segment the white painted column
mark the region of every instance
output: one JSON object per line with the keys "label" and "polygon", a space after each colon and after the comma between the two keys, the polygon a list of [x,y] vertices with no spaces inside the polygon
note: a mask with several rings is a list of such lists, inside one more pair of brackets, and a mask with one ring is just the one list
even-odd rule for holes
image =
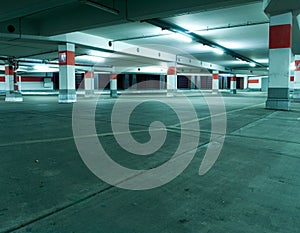
{"label": "white painted column", "polygon": [[163,90],[165,86],[165,81],[164,78],[165,80],[164,76],[165,77],[162,73],[160,76],[160,89]]}
{"label": "white painted column", "polygon": [[248,76],[244,76],[244,90],[247,90],[248,88],[248,80],[249,80]]}
{"label": "white painted column", "polygon": [[77,99],[76,95],[75,80],[75,45],[73,44],[67,43],[64,45],[59,45],[59,99],[59,103],[69,103],[76,102]]}
{"label": "white painted column", "polygon": [[117,74],[111,74],[110,83],[110,95],[112,98],[116,98],[117,96]]}
{"label": "white painted column", "polygon": [[191,78],[191,89],[195,89],[196,85],[195,84],[195,75],[192,75]]}
{"label": "white painted column", "polygon": [[232,76],[231,78],[230,85],[230,93],[232,94],[236,94],[237,92],[236,87],[237,89],[237,85],[236,84],[237,80],[236,76]]}
{"label": "white painted column", "polygon": [[84,84],[85,90],[85,97],[92,97],[94,94],[94,72],[92,71],[86,71],[84,75],[84,82],[85,86]]}
{"label": "white painted column", "polygon": [[16,73],[15,75],[14,67],[11,65],[6,65],[5,68],[5,86],[6,94],[5,101],[8,102],[22,102],[23,100],[23,98],[20,92],[17,90],[18,88],[15,89],[15,79]]}
{"label": "white painted column", "polygon": [[269,41],[269,78],[268,97],[266,103],[266,109],[285,110],[289,110],[290,108],[289,90],[290,74],[289,69],[291,61],[292,29],[292,22],[293,18],[291,12],[279,15],[271,16],[270,20]]}
{"label": "white painted column", "polygon": [[215,94],[219,93],[219,71],[213,71],[212,78],[212,93]]}
{"label": "white painted column", "polygon": [[167,75],[167,96],[174,96],[176,94],[177,90],[177,68],[175,66],[171,66],[168,68]]}
{"label": "white painted column", "polygon": [[294,88],[293,95],[293,99],[298,102],[300,102],[300,55],[296,55],[295,58],[295,68],[294,75],[293,90]]}

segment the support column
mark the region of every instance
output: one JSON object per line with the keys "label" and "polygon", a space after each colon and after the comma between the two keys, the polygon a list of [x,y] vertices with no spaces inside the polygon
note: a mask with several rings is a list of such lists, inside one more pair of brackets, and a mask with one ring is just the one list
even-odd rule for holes
{"label": "support column", "polygon": [[293,94],[293,99],[298,102],[300,102],[300,55],[296,55],[295,58],[295,67],[296,67],[294,72],[294,76],[293,89],[294,89]]}
{"label": "support column", "polygon": [[230,93],[232,94],[236,94],[237,93],[236,86],[237,86],[236,83],[237,79],[236,76],[232,76],[231,78],[230,87]]}
{"label": "support column", "polygon": [[125,80],[125,84],[124,88],[125,90],[129,88],[129,74],[125,74],[125,78],[124,82]]}
{"label": "support column", "polygon": [[137,79],[136,74],[132,74],[132,82],[131,89],[137,89]]}
{"label": "support column", "polygon": [[247,90],[248,88],[248,76],[245,76],[244,79],[244,90]]}
{"label": "support column", "polygon": [[8,102],[22,102],[23,100],[22,94],[19,92],[16,80],[15,81],[16,75],[14,71],[14,67],[11,65],[6,65],[5,68],[5,86],[6,94],[5,101]]}
{"label": "support column", "polygon": [[116,98],[117,96],[117,74],[111,74],[110,83],[110,95],[112,98]]}
{"label": "support column", "polygon": [[212,78],[212,93],[214,94],[218,94],[219,90],[219,71],[213,71]]}
{"label": "support column", "polygon": [[195,75],[192,75],[191,78],[191,89],[195,89]]}
{"label": "support column", "polygon": [[163,84],[165,84],[164,81],[164,75],[160,75],[160,89],[163,90],[165,85]]}
{"label": "support column", "polygon": [[269,41],[269,78],[268,97],[266,103],[266,109],[283,110],[289,110],[290,108],[289,88],[290,74],[289,69],[291,61],[291,55],[292,33],[292,12],[281,14],[282,15],[271,16],[270,20]]}
{"label": "support column", "polygon": [[85,90],[85,97],[92,97],[94,94],[94,89],[95,91],[94,84],[94,72],[92,71],[86,71],[84,75],[84,82],[85,86],[84,84]]}
{"label": "support column", "polygon": [[171,66],[168,68],[167,75],[167,96],[174,96],[176,94],[177,90],[177,68],[175,66]]}
{"label": "support column", "polygon": [[73,44],[67,43],[64,45],[59,45],[59,99],[59,103],[69,103],[76,102],[77,96],[76,98],[75,77],[75,45]]}

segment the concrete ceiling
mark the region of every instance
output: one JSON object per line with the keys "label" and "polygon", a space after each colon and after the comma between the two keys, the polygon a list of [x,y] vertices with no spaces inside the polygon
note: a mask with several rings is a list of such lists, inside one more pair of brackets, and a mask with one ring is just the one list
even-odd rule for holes
{"label": "concrete ceiling", "polygon": [[[267,73],[268,59],[268,41],[269,19],[265,12],[270,13],[288,10],[283,1],[275,1],[217,0],[213,1],[207,0],[199,1],[195,0],[175,1],[100,0],[87,0],[100,5],[104,10],[78,0],[50,0],[46,1],[32,0],[17,0],[13,1],[3,1],[0,11],[0,56],[3,64],[6,58],[11,57],[57,61],[57,45],[66,41],[76,43],[76,55],[93,55],[95,51],[105,51],[110,53],[99,55],[106,58],[102,61],[86,60],[82,56],[77,58],[76,62],[107,67],[123,67],[121,69],[143,67],[165,66],[173,59],[172,55],[183,56],[198,60],[222,67],[229,72],[236,70],[263,70]],[[175,25],[238,54],[262,65],[262,68],[250,68],[249,63],[238,59],[230,53],[221,55],[214,53],[211,48],[195,41],[185,42],[178,39],[178,34],[164,30],[147,22],[147,19],[158,18],[165,23]],[[300,53],[300,43],[296,43],[300,38],[300,33],[298,24],[296,19],[293,29],[293,49],[294,53]],[[294,9],[300,9],[299,0],[294,0],[293,5]],[[147,52],[137,53],[141,48],[148,48]],[[194,61],[194,68],[198,67]],[[107,44],[112,41],[111,47]],[[159,57],[153,56],[159,53]]]}

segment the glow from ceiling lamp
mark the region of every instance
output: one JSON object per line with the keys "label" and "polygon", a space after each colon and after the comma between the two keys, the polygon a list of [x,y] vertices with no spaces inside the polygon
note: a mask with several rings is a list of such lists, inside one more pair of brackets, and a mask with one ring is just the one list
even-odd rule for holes
{"label": "glow from ceiling lamp", "polygon": [[91,56],[104,58],[113,56],[112,55],[112,53],[110,53],[99,51],[92,50],[87,53]]}
{"label": "glow from ceiling lamp", "polygon": [[106,60],[102,57],[95,56],[85,55],[80,55],[82,56],[78,56],[75,58],[83,61],[85,61],[95,63],[102,63]]}
{"label": "glow from ceiling lamp", "polygon": [[175,33],[175,38],[185,42],[189,42],[188,43],[192,42],[192,38],[184,34],[179,33]]}
{"label": "glow from ceiling lamp", "polygon": [[248,66],[255,67],[256,67],[256,64],[252,62],[248,64],[250,65]]}
{"label": "glow from ceiling lamp", "polygon": [[222,55],[224,54],[224,51],[222,49],[218,48],[212,48],[212,51],[217,54]]}
{"label": "glow from ceiling lamp", "polygon": [[293,71],[296,70],[296,66],[294,62],[292,62],[289,67],[289,70]]}
{"label": "glow from ceiling lamp", "polygon": [[56,68],[54,67],[50,67],[49,65],[45,64],[37,64],[39,65],[34,65],[33,68],[34,69],[30,71],[33,72],[39,72],[43,73],[52,72],[57,72],[58,70],[57,66]]}

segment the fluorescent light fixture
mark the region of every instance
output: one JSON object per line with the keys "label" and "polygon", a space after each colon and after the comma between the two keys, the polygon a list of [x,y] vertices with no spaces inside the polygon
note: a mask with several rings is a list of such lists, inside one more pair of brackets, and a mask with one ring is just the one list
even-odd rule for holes
{"label": "fluorescent light fixture", "polygon": [[82,56],[77,56],[76,59],[80,60],[78,61],[83,61],[95,63],[102,63],[106,60],[102,57],[95,56],[85,55],[80,55]]}
{"label": "fluorescent light fixture", "polygon": [[192,42],[192,38],[186,35],[179,33],[175,33],[175,38],[185,42],[189,42],[188,43]]}
{"label": "fluorescent light fixture", "polygon": [[57,68],[53,67],[48,66],[50,65],[44,64],[37,64],[39,65],[34,65],[33,68],[34,69],[29,71],[32,72],[38,72],[42,73],[53,72],[58,72],[59,69],[56,67]]}
{"label": "fluorescent light fixture", "polygon": [[291,71],[296,70],[296,66],[294,62],[292,62],[289,67],[289,68]]}
{"label": "fluorescent light fixture", "polygon": [[113,56],[112,55],[112,53],[110,53],[99,51],[92,50],[87,53],[91,56],[104,58]]}
{"label": "fluorescent light fixture", "polygon": [[252,67],[256,67],[256,64],[252,62],[248,64]]}
{"label": "fluorescent light fixture", "polygon": [[212,48],[212,51],[217,54],[222,55],[224,54],[224,51],[222,49],[218,48]]}

